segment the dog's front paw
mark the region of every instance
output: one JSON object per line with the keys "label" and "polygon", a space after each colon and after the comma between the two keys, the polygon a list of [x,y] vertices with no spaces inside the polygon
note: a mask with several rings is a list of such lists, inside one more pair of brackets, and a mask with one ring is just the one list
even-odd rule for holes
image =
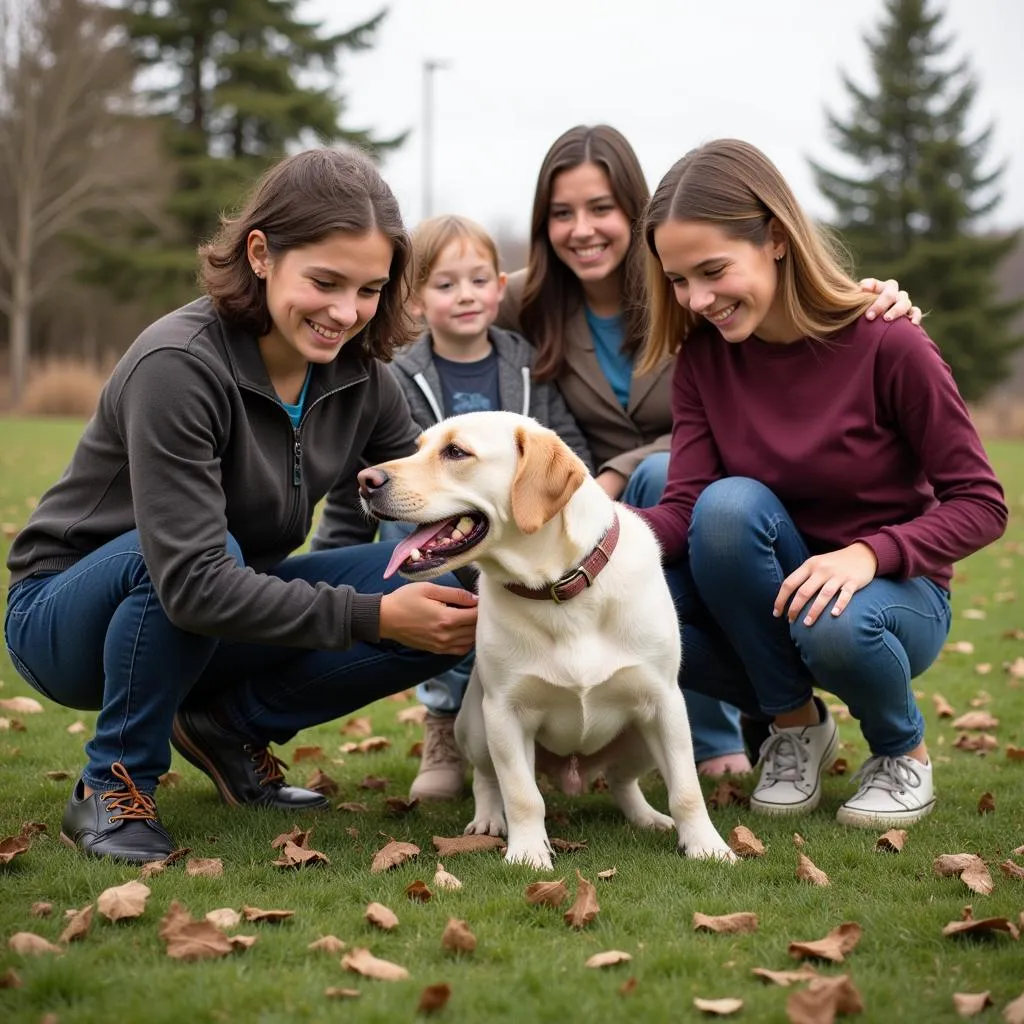
{"label": "dog's front paw", "polygon": [[737,856],[722,839],[712,826],[711,830],[700,829],[688,830],[685,834],[681,833],[677,851],[692,859],[713,859],[731,863],[737,861]]}
{"label": "dog's front paw", "polygon": [[478,813],[470,823],[464,829],[464,835],[487,835],[499,837],[505,835],[507,830],[504,814],[500,811],[488,813]]}
{"label": "dog's front paw", "polygon": [[553,870],[551,849],[546,840],[541,844],[509,844],[505,857],[506,861],[511,864],[526,864],[538,870]]}
{"label": "dog's front paw", "polygon": [[642,811],[630,816],[629,821],[635,828],[659,831],[669,831],[675,829],[675,823],[671,817],[661,813],[649,807]]}

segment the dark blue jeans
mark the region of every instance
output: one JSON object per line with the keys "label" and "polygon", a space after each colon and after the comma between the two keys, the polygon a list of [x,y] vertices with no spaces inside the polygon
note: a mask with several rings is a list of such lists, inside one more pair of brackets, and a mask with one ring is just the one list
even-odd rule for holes
{"label": "dark blue jeans", "polygon": [[[110,772],[111,763],[121,761],[141,791],[151,792],[170,763],[169,737],[175,712],[183,702],[215,705],[244,737],[259,744],[287,742],[301,729],[343,716],[384,696],[408,688],[458,662],[458,657],[429,654],[389,642],[357,643],[347,650],[314,650],[255,643],[228,642],[182,630],[171,623],[159,603],[142,555],[136,530],[102,546],[63,572],[29,577],[10,589],[5,627],[6,644],[15,667],[34,688],[59,704],[78,709],[99,709],[95,735],[86,746],[85,783],[99,791],[121,787]],[[370,544],[289,557],[269,573],[278,578],[349,585],[364,593],[390,592],[405,582],[396,576],[386,582],[382,575],[394,545]],[[229,536],[228,549],[242,563],[239,545]],[[459,587],[453,576],[435,582]]]}
{"label": "dark blue jeans", "polygon": [[809,700],[815,685],[841,698],[857,720],[873,754],[898,756],[915,748],[924,736],[924,724],[910,681],[931,666],[948,635],[951,619],[948,593],[926,577],[899,581],[880,577],[855,594],[844,612],[836,618],[827,611],[810,627],[772,616],[773,603],[783,580],[811,555],[781,501],[766,486],[748,478],[727,478],[707,486],[694,507],[689,540],[689,559],[665,567],[683,630],[684,661],[681,684],[727,701],[762,719],[798,708]]}

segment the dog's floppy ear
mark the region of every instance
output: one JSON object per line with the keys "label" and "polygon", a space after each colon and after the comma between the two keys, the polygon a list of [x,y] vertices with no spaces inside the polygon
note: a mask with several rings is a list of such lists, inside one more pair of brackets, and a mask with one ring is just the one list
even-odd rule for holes
{"label": "dog's floppy ear", "polygon": [[530,534],[537,531],[563,508],[585,479],[586,469],[581,460],[550,430],[517,426],[514,437],[519,457],[511,491],[511,507],[513,520],[523,533]]}

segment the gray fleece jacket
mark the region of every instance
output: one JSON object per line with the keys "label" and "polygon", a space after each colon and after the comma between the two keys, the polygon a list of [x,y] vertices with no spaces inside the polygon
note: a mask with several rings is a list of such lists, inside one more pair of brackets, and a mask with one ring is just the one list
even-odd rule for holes
{"label": "gray fleece jacket", "polygon": [[[322,649],[344,649],[359,640],[378,640],[380,594],[362,594],[349,587],[284,580],[266,573],[304,543],[316,504],[339,479],[353,479],[360,466],[412,454],[418,431],[396,379],[354,340],[331,363],[313,367],[302,418],[296,430],[270,384],[256,338],[225,323],[205,297],[175,311],[148,327],[117,364],[63,476],[43,497],[11,547],[8,559],[12,585],[38,571],[62,571],[114,538],[137,528],[144,560],[162,606],[174,624],[191,632],[223,638]],[[246,564],[240,565],[226,546],[229,532],[239,544]]]}
{"label": "gray fleece jacket", "polygon": [[[535,350],[522,336],[510,331],[492,327],[487,333],[498,358],[499,392],[502,410],[530,416],[557,433],[592,470],[593,466],[589,447],[556,386],[550,383],[534,383],[531,376]],[[428,331],[410,345],[399,351],[388,368],[402,388],[415,421],[424,429],[446,417],[441,379],[434,363],[431,337]],[[317,550],[372,540],[373,525],[353,511],[358,500],[354,488],[342,486],[333,490],[329,496],[311,546]]]}

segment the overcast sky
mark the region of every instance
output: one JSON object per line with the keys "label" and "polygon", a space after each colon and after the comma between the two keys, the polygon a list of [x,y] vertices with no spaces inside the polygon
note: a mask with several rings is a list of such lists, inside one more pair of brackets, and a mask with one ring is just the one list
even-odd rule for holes
{"label": "overcast sky", "polygon": [[[843,115],[850,110],[840,71],[867,85],[872,83],[862,35],[878,23],[884,0],[503,0],[307,0],[300,13],[335,29],[346,28],[388,4],[389,11],[372,52],[345,56],[342,88],[349,101],[348,125],[373,127],[380,135],[412,129],[404,148],[387,158],[383,169],[411,226],[423,211],[423,60],[450,60],[450,67],[434,73],[434,212],[457,212],[476,218],[491,230],[527,231],[537,171],[546,149],[561,132],[577,123],[607,122],[622,131],[635,147],[652,188],[676,159],[699,142],[730,135],[758,144],[780,167],[809,211],[821,217],[829,213],[806,164],[809,156],[840,171],[845,167],[826,137],[825,107]],[[981,86],[973,114],[974,127],[995,122],[990,164],[1009,162],[1002,184],[1005,198],[993,221],[1002,226],[1024,225],[1024,8],[1023,0],[938,0],[946,12],[944,27],[953,36],[952,59],[967,58]]]}

